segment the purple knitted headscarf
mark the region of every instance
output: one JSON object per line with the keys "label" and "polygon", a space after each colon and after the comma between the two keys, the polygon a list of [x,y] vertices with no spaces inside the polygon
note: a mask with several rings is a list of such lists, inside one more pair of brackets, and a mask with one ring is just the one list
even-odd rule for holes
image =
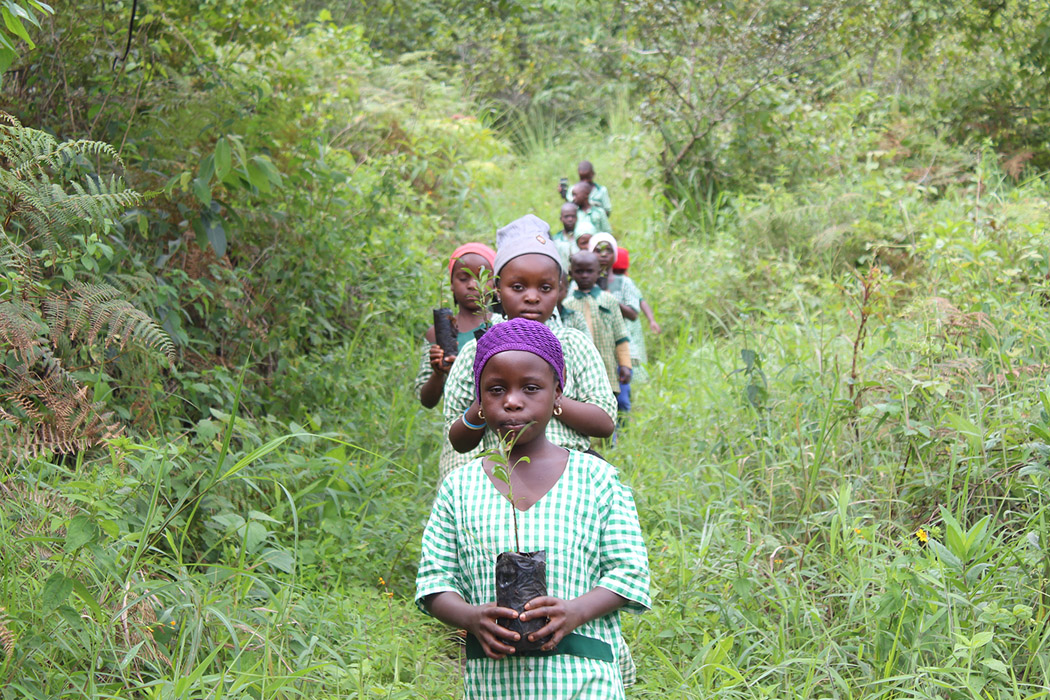
{"label": "purple knitted headscarf", "polygon": [[487,362],[497,353],[515,350],[532,353],[546,361],[554,370],[558,378],[559,385],[564,389],[564,357],[560,342],[544,324],[524,318],[517,318],[493,325],[477,342],[474,363],[475,394],[480,402],[480,382],[482,372]]}

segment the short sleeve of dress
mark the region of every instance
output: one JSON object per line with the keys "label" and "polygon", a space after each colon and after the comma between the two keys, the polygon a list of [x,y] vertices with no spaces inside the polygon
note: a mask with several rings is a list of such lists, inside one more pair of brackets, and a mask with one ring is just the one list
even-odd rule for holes
{"label": "short sleeve of dress", "polygon": [[433,374],[433,369],[430,363],[430,351],[431,343],[424,338],[423,343],[419,368],[413,385],[415,395],[418,401],[421,396],[421,390],[423,386],[430,378]]}
{"label": "short sleeve of dress", "polygon": [[646,546],[643,539],[633,495],[610,468],[608,476],[600,487],[602,507],[602,525],[600,555],[601,577],[597,584],[623,597],[628,601],[622,610],[637,613],[643,612],[651,608],[650,589],[650,576]]}
{"label": "short sleeve of dress", "polygon": [[589,337],[577,330],[563,327],[555,334],[561,343],[565,357],[566,379],[565,395],[575,400],[597,405],[615,421],[617,413],[616,398],[612,391],[602,358],[594,344]]}
{"label": "short sleeve of dress", "polygon": [[420,564],[417,572],[415,601],[420,610],[427,612],[423,604],[424,599],[430,595],[441,592],[457,592],[462,594],[458,553],[457,531],[455,525],[452,479],[446,479],[440,488],[433,504],[431,513],[422,537]]}
{"label": "short sleeve of dress", "polygon": [[642,300],[642,296],[640,290],[630,277],[624,276],[621,295],[619,301],[623,304],[630,307],[636,311],[640,311],[640,305]]}

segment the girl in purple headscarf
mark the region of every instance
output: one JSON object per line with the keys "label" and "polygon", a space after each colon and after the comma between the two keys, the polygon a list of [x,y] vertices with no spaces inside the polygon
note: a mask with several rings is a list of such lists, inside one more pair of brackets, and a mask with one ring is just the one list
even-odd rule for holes
{"label": "girl in purple headscarf", "polygon": [[[560,411],[565,365],[560,342],[546,326],[536,321],[518,318],[496,325],[478,340],[474,361],[475,391],[485,425],[506,441],[515,440],[508,460],[514,504],[508,502],[508,484],[495,477],[492,459],[484,456],[451,473],[442,483],[423,537],[416,601],[422,609],[448,624],[468,631],[465,689],[466,698],[624,698],[624,681],[618,660],[626,653],[620,630],[619,609],[641,613],[650,606],[647,556],[632,495],[619,481],[615,468],[598,457],[556,445],[546,437],[546,424]],[[521,551],[547,550],[547,596],[533,598],[522,613],[495,606],[495,556],[516,547],[512,514],[516,516]],[[518,633],[497,625],[500,618],[547,621],[544,627],[530,636],[530,641],[552,636],[539,652],[516,651],[507,643],[518,640]]]}

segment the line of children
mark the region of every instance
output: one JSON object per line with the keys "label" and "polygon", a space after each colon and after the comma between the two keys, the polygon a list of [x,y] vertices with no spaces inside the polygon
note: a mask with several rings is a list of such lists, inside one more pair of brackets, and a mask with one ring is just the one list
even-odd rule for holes
{"label": "line of children", "polygon": [[[562,276],[561,257],[549,235],[549,226],[535,215],[526,215],[497,231],[497,252],[494,266],[497,294],[507,319],[525,318],[543,323],[549,322],[558,302]],[[560,414],[548,425],[548,438],[557,445],[584,451],[589,450],[591,437],[606,438],[615,430],[616,403],[598,351],[588,337],[578,330],[559,324],[553,330],[561,343],[566,359],[567,374]],[[449,440],[456,451],[467,452],[481,444],[484,450],[498,446],[498,438],[485,428],[474,393],[472,364],[477,342],[467,342],[449,371],[445,386],[444,414]]]}
{"label": "line of children", "polygon": [[[464,692],[466,698],[513,698],[603,700],[624,698],[625,678],[619,664],[627,656],[620,628],[619,609],[640,613],[650,607],[647,554],[631,492],[621,484],[613,467],[601,459],[551,442],[549,424],[565,413],[570,372],[558,338],[539,321],[520,317],[495,325],[476,344],[472,365],[474,395],[483,429],[511,441],[509,484],[498,478],[491,458],[477,459],[449,476],[441,485],[423,536],[415,599],[420,608],[449,625],[468,631]],[[496,553],[515,550],[520,539],[521,551],[547,551],[547,595],[533,598],[519,611],[494,605]],[[552,637],[538,652],[517,652],[509,643],[520,639],[518,633],[499,625],[499,619],[546,620],[529,641]],[[531,252],[518,258],[538,272],[545,264]],[[500,276],[510,274],[503,265]]]}
{"label": "line of children", "polygon": [[[581,180],[573,190],[574,203],[561,207],[562,230],[553,235],[541,219],[529,214],[498,230],[495,256],[486,258],[479,249],[457,248],[449,265],[460,333],[457,356],[445,357],[430,331],[416,386],[421,401],[429,408],[444,396],[446,439],[440,463],[441,485],[424,535],[416,602],[434,617],[468,631],[465,697],[620,698],[634,681],[635,667],[619,629],[618,609],[643,610],[649,606],[647,558],[630,492],[616,479],[616,471],[590,450],[591,437],[608,438],[616,429],[617,405],[629,411],[632,365],[645,363],[644,341],[635,344],[625,321],[636,321],[644,303],[635,284],[613,267],[619,250],[608,230],[609,192],[593,186],[594,169],[586,160],[578,167]],[[510,507],[516,507],[524,550],[548,550],[548,596],[532,600],[522,612],[495,607],[495,554],[512,549]],[[497,625],[499,618],[546,619],[536,638],[553,635],[539,655],[514,651],[507,643],[517,634]],[[489,454],[507,437],[516,437],[509,464],[517,464],[507,486],[495,478]],[[490,319],[475,282],[486,262],[495,277],[495,289],[501,314]],[[576,292],[568,293],[567,258],[571,258]],[[648,308],[651,331],[660,330]],[[507,502],[508,486],[513,486],[514,504]]]}

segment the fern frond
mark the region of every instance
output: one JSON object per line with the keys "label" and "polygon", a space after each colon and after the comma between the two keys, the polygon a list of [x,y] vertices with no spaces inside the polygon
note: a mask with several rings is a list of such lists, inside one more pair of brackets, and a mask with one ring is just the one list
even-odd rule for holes
{"label": "fern frond", "polygon": [[139,193],[130,190],[112,193],[101,192],[93,193],[87,191],[78,183],[72,181],[71,186],[77,193],[64,196],[53,203],[59,210],[56,214],[69,213],[85,220],[99,222],[103,220],[115,218],[128,208],[136,206],[144,200]]}
{"label": "fern frond", "polygon": [[0,122],[6,122],[16,128],[23,128],[19,120],[14,116],[6,112],[7,111],[0,110]]}
{"label": "fern frond", "polygon": [[171,339],[151,317],[121,297],[120,291],[105,283],[93,284],[73,283],[72,288],[60,294],[52,294],[44,303],[45,318],[49,327],[52,344],[56,347],[59,338],[68,336],[72,341],[83,334],[85,343],[95,345],[101,337],[104,348],[114,345],[123,350],[133,343],[164,353],[170,364],[175,360],[175,349]]}
{"label": "fern frond", "polygon": [[30,313],[30,307],[17,300],[0,302],[0,339],[10,346],[16,357],[20,357],[24,361],[28,361],[32,354],[33,349],[40,344],[39,336],[40,330],[39,325]]}
{"label": "fern frond", "polygon": [[15,646],[15,639],[13,631],[9,628],[9,619],[4,608],[0,606],[0,649],[2,649],[7,660],[10,661],[14,654]]}
{"label": "fern frond", "polygon": [[109,144],[100,141],[84,140],[68,141],[57,144],[52,140],[47,149],[37,153],[29,160],[22,163],[11,171],[14,176],[20,178],[25,177],[36,169],[42,169],[45,165],[55,171],[77,155],[101,156],[106,155],[123,168],[124,164],[119,156],[118,151]]}
{"label": "fern frond", "polygon": [[13,242],[0,227],[0,271],[11,270],[12,274],[7,277],[22,302],[27,302],[30,296],[34,296],[39,292],[40,282],[40,270],[33,252],[28,246]]}

